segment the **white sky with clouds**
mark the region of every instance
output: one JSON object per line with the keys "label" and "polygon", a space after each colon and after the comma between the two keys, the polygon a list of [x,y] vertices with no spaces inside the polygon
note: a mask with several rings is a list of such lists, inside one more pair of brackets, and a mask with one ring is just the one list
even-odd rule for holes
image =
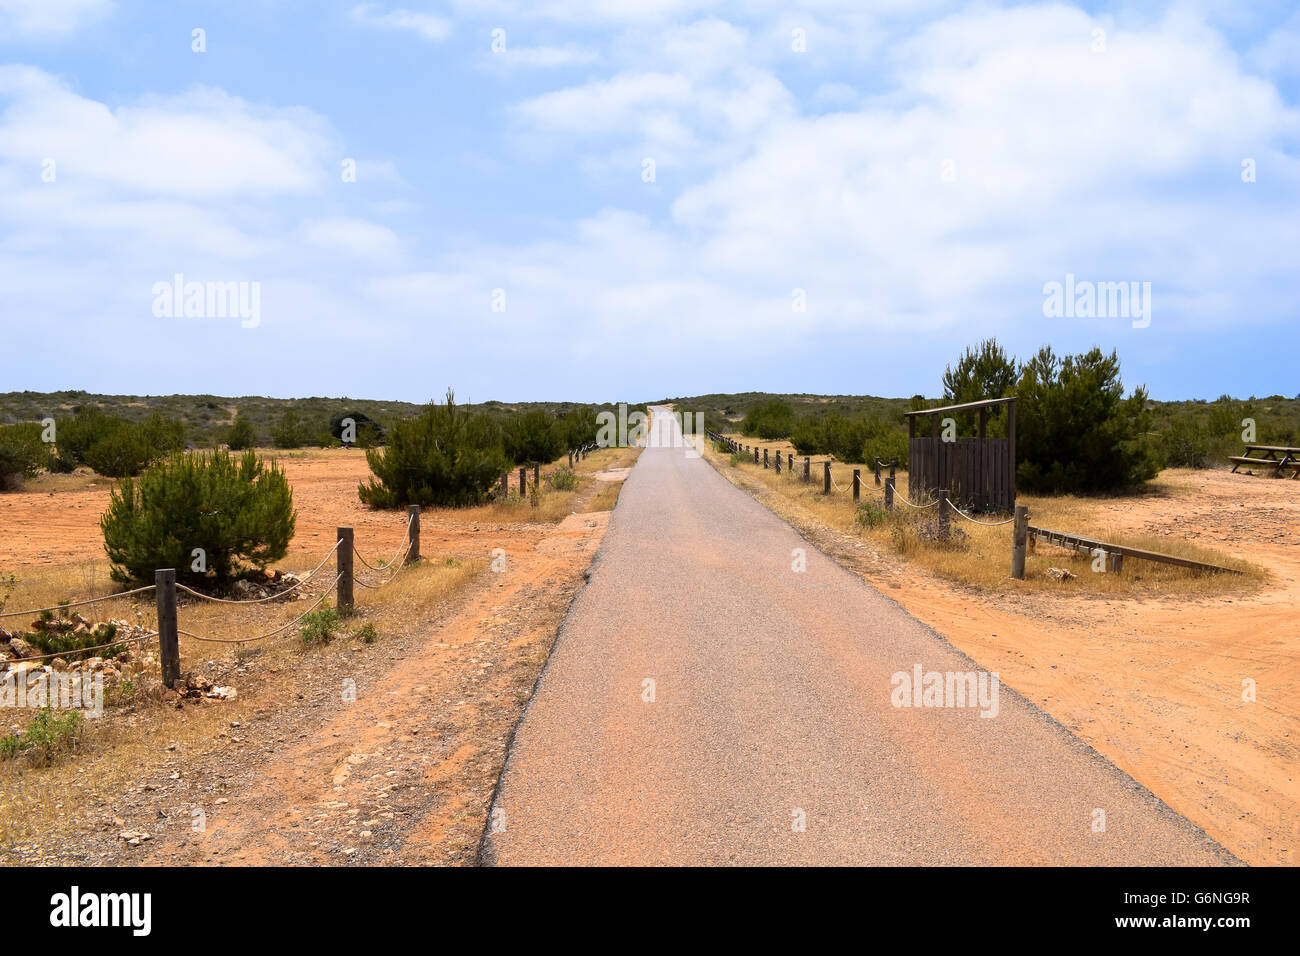
{"label": "white sky with clouds", "polygon": [[[608,400],[745,390],[937,395],[941,370],[970,342],[994,334],[1021,357],[1047,342],[1059,351],[1118,347],[1128,385],[1148,384],[1156,398],[1295,393],[1300,248],[1299,16],[1285,5],[872,4],[751,2],[327,3],[126,4],[80,0],[0,0],[0,389],[358,396],[426,400],[452,385],[463,398]],[[1095,281],[1150,281],[1155,299],[1151,327],[1136,330],[1127,319],[1044,319],[1042,286],[1069,273]],[[261,282],[262,323],[154,317],[151,288],[179,272],[189,280]],[[207,53],[191,52],[192,28],[206,29]],[[1245,157],[1256,160],[1258,182],[1240,180]],[[357,182],[342,182],[342,160],[357,161]],[[491,312],[493,289],[506,291],[506,313]],[[793,289],[806,290],[807,312],[791,310]],[[505,30],[506,52],[492,53],[493,29]],[[807,52],[791,50],[794,29],[805,31]]]}

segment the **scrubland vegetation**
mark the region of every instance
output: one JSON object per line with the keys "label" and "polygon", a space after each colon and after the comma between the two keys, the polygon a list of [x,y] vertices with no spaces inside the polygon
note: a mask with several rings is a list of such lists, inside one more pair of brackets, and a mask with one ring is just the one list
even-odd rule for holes
{"label": "scrubland vegetation", "polygon": [[[1162,467],[1225,467],[1228,454],[1240,454],[1248,428],[1254,428],[1254,439],[1264,444],[1293,445],[1300,443],[1300,396],[1236,399],[1225,395],[1214,401],[1156,402],[1139,386],[1125,394],[1118,356],[1095,349],[1076,355],[1058,356],[1046,346],[1024,362],[1011,358],[994,339],[965,349],[943,374],[940,398],[887,399],[864,396],[771,395],[751,393],[665,399],[679,410],[701,413],[709,429],[765,440],[788,439],[799,455],[832,455],[837,461],[869,463],[876,457],[908,468],[906,412],[1011,395],[1017,398],[1017,482],[1023,489],[1042,493],[1099,492],[1134,487],[1154,478]],[[988,416],[987,436],[1006,436],[1006,409],[993,409]],[[976,434],[975,413],[955,414],[959,437]]]}

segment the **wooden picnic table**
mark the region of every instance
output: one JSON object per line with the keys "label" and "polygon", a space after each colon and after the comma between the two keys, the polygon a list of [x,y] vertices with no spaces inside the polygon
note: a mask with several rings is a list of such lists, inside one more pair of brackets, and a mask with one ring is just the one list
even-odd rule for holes
{"label": "wooden picnic table", "polygon": [[1242,465],[1264,468],[1271,468],[1274,476],[1281,476],[1288,468],[1292,473],[1292,478],[1300,478],[1300,447],[1284,446],[1273,446],[1252,444],[1246,446],[1242,456],[1230,456],[1229,460],[1233,463],[1232,472],[1237,472]]}

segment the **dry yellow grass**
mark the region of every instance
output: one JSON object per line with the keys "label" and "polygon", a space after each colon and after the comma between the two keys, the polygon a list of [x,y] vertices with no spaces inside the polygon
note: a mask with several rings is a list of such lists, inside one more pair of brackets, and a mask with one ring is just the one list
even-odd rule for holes
{"label": "dry yellow grass", "polygon": [[23,481],[22,490],[30,492],[53,492],[75,491],[93,488],[111,488],[117,486],[117,479],[100,476],[88,468],[83,467],[66,474],[44,473]]}
{"label": "dry yellow grass", "polygon": [[[567,455],[542,468],[543,490],[537,504],[517,497],[518,467],[510,473],[511,496],[507,499],[472,508],[458,510],[454,513],[460,521],[505,523],[518,522],[559,522],[573,512],[575,502],[596,485],[595,473],[609,469],[632,466],[640,452],[640,448],[602,448],[593,451],[583,460],[575,462],[573,470],[578,479],[578,488],[570,491],[558,491],[549,487],[545,480],[546,475],[568,467]],[[533,485],[533,471],[530,467],[527,471],[529,487]],[[586,510],[608,510],[590,507]]]}
{"label": "dry yellow grass", "polygon": [[[770,504],[787,518],[861,537],[880,551],[891,552],[928,571],[963,584],[1004,591],[1016,589],[1067,588],[1104,595],[1225,593],[1256,587],[1266,579],[1265,572],[1257,566],[1213,550],[1163,537],[1135,535],[1114,530],[1098,518],[1100,499],[1075,496],[1044,497],[1020,495],[1034,525],[1205,562],[1241,571],[1240,575],[1210,573],[1128,557],[1120,574],[1093,572],[1093,558],[1065,549],[1040,545],[1027,555],[1025,581],[1009,579],[1012,525],[986,526],[953,515],[952,526],[962,533],[949,543],[927,540],[925,527],[935,522],[934,507],[920,512],[899,501],[892,512],[883,511],[883,487],[877,489],[870,465],[832,461],[832,495],[822,495],[822,465],[830,456],[812,456],[811,483],[802,481],[802,458],[797,459],[795,475],[753,464],[752,453],[733,465],[734,456],[720,452],[710,444],[705,454],[724,476],[750,491],[765,490]],[[793,448],[789,443],[731,436],[744,444],[768,449],[771,458],[779,448],[783,461]],[[852,469],[862,470],[862,497],[856,508],[851,498]],[[1061,583],[1045,575],[1049,566],[1071,570],[1077,577]],[[907,473],[900,470],[895,477],[899,499],[906,495]],[[975,515],[980,521],[1002,521],[1010,515]],[[1157,481],[1146,493],[1165,491]]]}
{"label": "dry yellow grass", "polygon": [[612,511],[616,504],[624,484],[620,482],[608,485],[596,494],[587,507],[587,512],[595,512]]}
{"label": "dry yellow grass", "polygon": [[[148,766],[163,741],[178,748],[209,742],[232,720],[242,720],[255,705],[275,705],[292,698],[295,665],[309,655],[350,653],[358,628],[367,623],[375,625],[378,641],[405,629],[472,582],[488,566],[481,560],[435,558],[407,567],[378,589],[356,588],[354,614],[343,619],[336,644],[324,649],[302,649],[296,625],[273,637],[250,643],[215,644],[180,636],[182,671],[216,662],[223,672],[255,659],[258,672],[264,676],[252,693],[216,707],[190,707],[180,711],[161,705],[160,669],[155,658],[148,666],[136,666],[137,677],[124,690],[106,688],[104,717],[83,721],[76,756],[35,772],[22,760],[0,761],[0,844],[12,845],[29,834],[47,832],[75,808],[42,798],[47,793],[75,794],[91,787],[103,793],[132,784],[139,766]],[[179,608],[180,627],[196,634],[227,639],[254,637],[290,622],[316,603],[315,595],[309,600],[233,606],[190,599]],[[79,600],[112,591],[104,561],[93,567],[65,568],[39,572],[24,579],[8,604],[10,608],[43,606],[67,599]],[[120,599],[80,609],[88,619],[128,618],[152,629],[155,624],[151,593]],[[32,711],[8,714],[0,734],[18,731],[35,715]],[[331,561],[312,584],[326,584],[333,579]],[[11,629],[24,627],[31,622],[21,617],[0,622]],[[332,607],[336,599],[331,594],[324,603]],[[145,646],[156,652],[156,642]]]}

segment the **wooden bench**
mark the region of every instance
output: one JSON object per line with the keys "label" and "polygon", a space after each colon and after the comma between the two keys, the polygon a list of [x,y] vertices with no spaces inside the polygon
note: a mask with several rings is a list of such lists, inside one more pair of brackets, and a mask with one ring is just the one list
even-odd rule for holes
{"label": "wooden bench", "polygon": [[1236,473],[1243,466],[1271,469],[1273,476],[1279,477],[1289,470],[1292,478],[1300,478],[1300,447],[1280,446],[1246,445],[1242,456],[1230,456],[1228,460],[1233,463],[1232,472]]}

